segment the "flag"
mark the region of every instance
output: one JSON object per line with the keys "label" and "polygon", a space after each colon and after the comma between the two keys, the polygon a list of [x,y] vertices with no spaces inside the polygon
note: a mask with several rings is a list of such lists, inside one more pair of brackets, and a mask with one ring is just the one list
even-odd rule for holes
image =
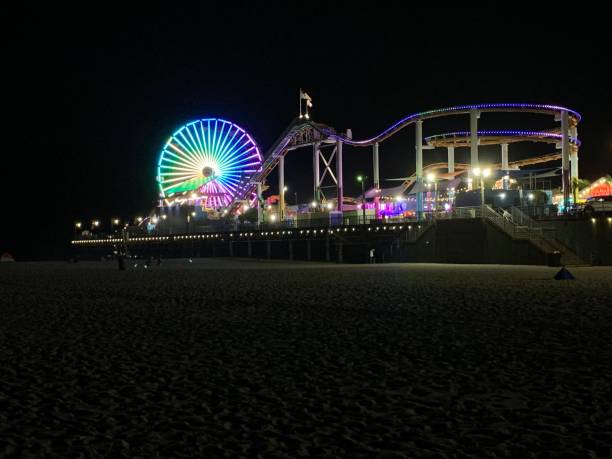
{"label": "flag", "polygon": [[312,106],[311,101],[312,103],[312,99],[307,93],[303,92],[300,88],[300,99],[304,99],[307,100],[307,104],[311,104],[308,106]]}

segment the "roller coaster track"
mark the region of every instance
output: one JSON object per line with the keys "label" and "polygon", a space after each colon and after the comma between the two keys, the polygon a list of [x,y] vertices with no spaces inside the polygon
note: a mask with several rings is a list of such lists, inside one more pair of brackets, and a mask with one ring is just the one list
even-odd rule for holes
{"label": "roller coaster track", "polygon": [[[582,117],[576,112],[562,106],[537,104],[497,103],[499,104],[485,104],[465,105],[421,112],[410,115],[398,121],[374,137],[361,140],[355,140],[339,133],[330,127],[310,120],[298,119],[294,120],[267,152],[260,171],[248,180],[244,181],[238,188],[235,197],[226,209],[231,213],[244,201],[250,201],[257,188],[257,183],[262,183],[269,174],[277,165],[280,159],[291,149],[312,144],[316,142],[334,142],[339,141],[347,145],[358,147],[366,147],[382,142],[406,127],[422,120],[454,115],[468,114],[474,111],[483,112],[515,112],[547,114],[557,116],[567,111],[570,126],[576,126]],[[550,138],[543,134],[541,138]]]}
{"label": "roller coaster track", "polygon": [[[477,131],[479,145],[491,145],[505,143],[512,143],[528,141],[550,143],[556,144],[562,141],[562,136],[559,130],[549,131],[528,131],[506,130]],[[424,139],[428,145],[436,147],[470,147],[470,132],[464,131],[429,136]],[[581,144],[580,140],[570,137],[570,142],[573,147],[579,147]]]}
{"label": "roller coaster track", "polygon": [[481,104],[457,106],[422,112],[410,115],[398,121],[379,134],[371,138],[357,141],[339,134],[322,131],[331,138],[339,140],[348,145],[360,147],[370,146],[383,141],[404,128],[418,121],[452,115],[468,114],[474,110],[481,112],[513,112],[536,113],[553,115],[557,115],[563,112],[568,112],[570,125],[577,125],[581,118],[580,114],[574,111],[564,107],[553,105],[504,103],[506,104]]}

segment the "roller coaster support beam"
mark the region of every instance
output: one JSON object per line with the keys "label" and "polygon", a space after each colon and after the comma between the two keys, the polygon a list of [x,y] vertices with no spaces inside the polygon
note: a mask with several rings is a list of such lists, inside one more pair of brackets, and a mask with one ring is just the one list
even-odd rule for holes
{"label": "roller coaster support beam", "polygon": [[501,143],[501,169],[504,171],[508,171],[509,169],[508,145],[507,143],[503,143],[502,145]]}
{"label": "roller coaster support beam", "polygon": [[320,169],[319,165],[320,165],[319,159],[320,151],[320,143],[316,141],[313,145],[313,173],[314,177],[313,196],[313,201],[318,204],[320,201]]}
{"label": "roller coaster support beam", "polygon": [[415,124],[416,138],[416,186],[418,191],[417,194],[417,218],[421,218],[423,211],[423,193],[421,189],[423,182],[423,145],[422,124],[422,120],[418,120]]}
{"label": "roller coaster support beam", "polygon": [[452,147],[447,147],[448,159],[448,172],[451,173],[455,172],[455,164],[454,147],[450,146]]}
{"label": "roller coaster support beam", "polygon": [[279,183],[278,187],[279,193],[279,221],[284,221],[284,205],[285,207],[284,192],[285,185],[284,176],[284,156],[279,157],[278,170],[278,175]]}
{"label": "roller coaster support beam", "polygon": [[380,144],[376,143],[373,146],[373,183],[374,187],[379,187],[380,182],[379,177],[379,145]]}
{"label": "roller coaster support beam", "polygon": [[569,125],[569,113],[565,110],[561,114],[562,154],[562,181],[564,210],[566,213],[569,206],[570,191],[571,189],[570,166],[569,162],[570,160]]}
{"label": "roller coaster support beam", "polygon": [[478,122],[479,114],[478,110],[471,110],[470,113],[470,164],[471,168],[470,170],[469,177],[473,179],[472,169],[479,167],[478,148],[478,135],[477,131],[478,127]]}
{"label": "roller coaster support beam", "polygon": [[571,169],[571,177],[573,178],[577,178],[579,177],[578,166],[578,152],[577,150],[572,152],[570,157]]}
{"label": "roller coaster support beam", "polygon": [[263,211],[262,184],[261,182],[257,182],[257,214],[258,224],[261,228],[261,226],[263,222]]}
{"label": "roller coaster support beam", "polygon": [[342,154],[343,144],[339,139],[337,142],[336,164],[337,174],[337,210],[341,212],[343,211],[343,173]]}
{"label": "roller coaster support beam", "polygon": [[508,148],[509,146],[506,142],[501,145],[501,168],[504,173],[502,180],[502,187],[505,191],[509,189],[509,178],[508,174],[509,168],[509,159]]}
{"label": "roller coaster support beam", "polygon": [[379,195],[378,190],[380,189],[379,166],[379,143],[375,143],[373,146],[373,186],[375,190],[374,204],[375,206],[375,218],[378,219],[379,215]]}
{"label": "roller coaster support beam", "polygon": [[[571,177],[579,178],[578,161],[578,147],[577,145],[572,148],[570,157],[571,167]],[[574,139],[578,139],[577,127],[573,125],[570,129],[570,136]]]}

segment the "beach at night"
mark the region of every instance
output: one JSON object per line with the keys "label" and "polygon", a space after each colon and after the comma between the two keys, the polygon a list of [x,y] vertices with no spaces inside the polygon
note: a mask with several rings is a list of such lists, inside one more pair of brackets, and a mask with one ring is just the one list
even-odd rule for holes
{"label": "beach at night", "polygon": [[65,457],[258,457],[334,457],[608,457],[612,448],[612,419],[609,402],[612,376],[612,308],[609,303],[612,273],[609,267],[572,269],[576,281],[552,281],[556,268],[523,266],[403,264],[357,265],[218,259],[173,260],[145,269],[140,259],[128,264],[127,271],[118,271],[115,263],[22,263],[0,265],[0,380],[0,455],[4,457],[39,457],[46,454]]}

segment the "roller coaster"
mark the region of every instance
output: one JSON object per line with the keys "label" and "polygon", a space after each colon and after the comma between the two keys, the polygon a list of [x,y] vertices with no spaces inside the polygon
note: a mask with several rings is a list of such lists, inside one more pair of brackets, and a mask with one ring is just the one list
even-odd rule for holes
{"label": "roller coaster", "polygon": [[[562,160],[562,185],[565,208],[569,203],[571,177],[578,177],[578,152],[580,145],[577,132],[577,126],[581,119],[580,114],[570,109],[555,105],[516,103],[491,103],[457,106],[416,113],[402,118],[375,136],[361,140],[354,140],[350,132],[340,133],[331,127],[311,120],[301,115],[289,125],[265,155],[260,170],[247,179],[242,180],[224,213],[231,215],[239,212],[239,207],[245,203],[262,202],[262,189],[267,177],[273,170],[278,169],[278,190],[284,190],[284,158],[292,150],[308,147],[313,148],[313,173],[314,177],[313,196],[315,203],[321,199],[321,186],[326,174],[334,181],[337,189],[336,200],[337,211],[342,211],[344,202],[343,185],[343,145],[373,149],[373,188],[366,193],[366,197],[373,197],[380,188],[379,163],[379,148],[382,143],[408,126],[415,125],[416,141],[415,149],[416,165],[415,173],[405,179],[399,190],[403,191],[414,185],[417,197],[417,212],[423,212],[422,182],[426,171],[447,168],[448,178],[467,173],[470,186],[473,173],[479,166],[479,145],[501,145],[501,162],[490,167],[507,171],[525,166],[558,160]],[[551,116],[561,125],[553,130],[530,131],[524,130],[478,130],[478,120],[483,114],[503,112],[539,114]],[[423,122],[436,118],[468,114],[470,121],[470,131],[445,133],[423,138]],[[511,162],[509,160],[509,144],[526,141],[554,144],[558,152]],[[423,165],[423,152],[437,147],[446,147],[448,152],[448,162]],[[470,164],[454,163],[454,148],[466,147],[470,149]],[[283,220],[284,192],[279,192],[279,214]],[[333,149],[326,157],[323,149]],[[335,158],[335,172],[331,166]],[[321,160],[324,166],[321,174]],[[261,204],[259,210],[261,216]]]}

